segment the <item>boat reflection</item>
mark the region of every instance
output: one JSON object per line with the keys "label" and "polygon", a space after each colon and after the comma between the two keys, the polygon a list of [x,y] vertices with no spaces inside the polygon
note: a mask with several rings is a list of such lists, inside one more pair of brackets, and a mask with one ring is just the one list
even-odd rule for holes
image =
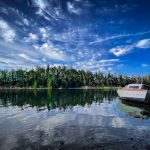
{"label": "boat reflection", "polygon": [[125,112],[128,116],[131,116],[135,118],[147,119],[150,118],[150,105],[148,105],[144,104],[131,101],[123,100],[122,99],[120,103],[118,103],[118,107],[121,111]]}

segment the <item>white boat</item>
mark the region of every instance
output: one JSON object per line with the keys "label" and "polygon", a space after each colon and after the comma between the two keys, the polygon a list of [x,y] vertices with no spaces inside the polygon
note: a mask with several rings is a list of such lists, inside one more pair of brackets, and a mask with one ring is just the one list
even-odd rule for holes
{"label": "white boat", "polygon": [[132,100],[142,102],[146,101],[144,102],[150,101],[150,86],[143,84],[130,84],[128,85],[127,85],[123,88],[117,90],[117,92],[119,96],[121,99]]}

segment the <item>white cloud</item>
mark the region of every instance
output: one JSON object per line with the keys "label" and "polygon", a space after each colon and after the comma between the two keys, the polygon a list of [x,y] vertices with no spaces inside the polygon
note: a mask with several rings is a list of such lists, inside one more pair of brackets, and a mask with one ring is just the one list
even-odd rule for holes
{"label": "white cloud", "polygon": [[112,65],[113,67],[114,63],[117,63],[121,61],[118,59],[107,59],[99,61],[95,60],[87,59],[89,60],[80,61],[76,61],[74,65],[75,68],[78,69],[82,69],[94,72],[99,71],[106,73],[111,71],[112,72],[113,70]]}
{"label": "white cloud", "polygon": [[[134,43],[130,45],[124,45],[115,47],[109,50],[110,53],[112,53],[117,56],[121,56],[127,54],[133,50],[135,48],[139,48],[143,49],[150,48],[150,39],[144,39],[142,40],[141,40],[136,43]],[[142,32],[141,34],[143,34]]]}
{"label": "white cloud", "polygon": [[39,31],[42,33],[46,33],[46,29],[44,27],[40,27],[42,28],[39,28]]}
{"label": "white cloud", "polygon": [[58,60],[63,61],[68,60],[68,58],[60,49],[56,47],[51,43],[45,43],[40,46],[34,45],[32,46],[38,50],[48,58],[54,60]]}
{"label": "white cloud", "polygon": [[26,42],[30,42],[37,41],[38,40],[38,36],[37,35],[33,33],[29,33],[28,35],[29,36],[24,38]]}
{"label": "white cloud", "polygon": [[50,6],[48,1],[46,0],[32,0],[33,4],[33,6],[37,7],[38,9],[36,13],[38,15],[43,17],[47,20],[50,21],[52,17],[54,20],[55,18],[53,16],[53,14],[50,14],[49,10],[51,9],[51,6]]}
{"label": "white cloud", "polygon": [[37,65],[43,65],[43,61],[42,63],[41,60],[42,55],[36,52],[35,49],[32,48],[26,45],[24,45],[25,43],[23,42],[19,44],[15,43],[17,42],[13,43],[9,42],[9,43],[1,41],[0,42],[0,65],[1,67],[10,69],[11,68],[15,68],[15,69],[20,67],[27,68],[31,68],[36,66]]}
{"label": "white cloud", "polygon": [[31,33],[29,33],[29,38],[33,40],[37,40],[38,38],[39,37],[35,34]]}
{"label": "white cloud", "polygon": [[42,27],[40,28],[39,29],[39,30],[44,40],[45,39],[49,36],[48,34],[48,30],[47,32],[46,28]]}
{"label": "white cloud", "polygon": [[83,46],[81,45],[85,44],[86,41],[84,40],[87,38],[88,30],[86,27],[82,28],[76,27],[78,28],[74,28],[70,27],[68,29],[63,32],[59,33],[52,33],[53,35],[52,37],[54,40],[63,42],[75,44],[77,46]]}
{"label": "white cloud", "polygon": [[41,9],[45,9],[48,5],[48,4],[47,0],[34,0],[33,3],[38,7]]}
{"label": "white cloud", "polygon": [[67,3],[67,8],[70,13],[80,15],[81,13],[81,9],[77,8],[75,8],[74,4],[69,1]]}
{"label": "white cloud", "polygon": [[110,51],[108,52],[112,53],[117,56],[121,56],[126,54],[130,52],[134,47],[133,45],[126,45],[124,46],[118,46],[114,48],[110,49]]}
{"label": "white cloud", "polygon": [[103,38],[98,37],[93,41],[88,44],[90,45],[104,42],[111,40],[118,39],[119,38],[130,37],[134,37],[146,34],[150,33],[150,31],[145,31],[145,32],[131,33],[123,34],[115,35]]}
{"label": "white cloud", "polygon": [[104,63],[115,62],[119,62],[121,60],[117,59],[109,59],[105,60],[101,60],[100,63]]}
{"label": "white cloud", "polygon": [[102,56],[102,54],[98,52],[96,55],[100,57]]}
{"label": "white cloud", "polygon": [[27,55],[27,54],[22,53],[20,54],[19,55],[19,56],[27,60],[34,62],[40,62],[36,59],[34,59]]}
{"label": "white cloud", "polygon": [[111,63],[107,63],[109,64],[102,63],[101,65],[100,63],[100,67],[104,67],[113,66],[115,64]]}
{"label": "white cloud", "polygon": [[128,34],[119,34],[121,35],[116,35],[104,38],[99,38],[99,37],[94,41],[90,42],[89,45],[96,44],[97,43],[101,43],[106,41],[111,40],[118,38],[120,38],[125,37],[130,35]]}
{"label": "white cloud", "polygon": [[61,11],[59,5],[61,4],[58,2],[56,2],[54,6],[54,4],[53,1],[43,0],[31,0],[33,1],[33,5],[39,9],[37,10],[36,14],[45,18],[46,20],[51,21],[52,19],[55,20],[59,20],[57,19],[62,18],[64,17]]}
{"label": "white cloud", "polygon": [[[39,8],[38,11],[37,10],[35,14],[40,16],[49,21],[51,21],[51,19],[48,15],[50,14],[48,12]],[[52,18],[53,18],[53,17],[52,16]]]}
{"label": "white cloud", "polygon": [[8,57],[0,56],[0,64],[1,68],[7,69],[14,68],[14,69],[22,67],[23,68],[28,69],[26,68],[31,68],[37,66],[33,63],[31,62],[33,61],[25,61],[24,59],[17,57],[19,56],[15,57],[15,56],[10,57],[12,56]]}
{"label": "white cloud", "polygon": [[150,48],[150,39],[142,39],[144,40],[140,40],[136,45],[137,48]]}
{"label": "white cloud", "polygon": [[1,63],[10,64],[17,64],[15,62],[17,61],[10,58],[4,57],[0,57],[0,61]]}
{"label": "white cloud", "polygon": [[23,23],[28,26],[30,25],[28,24],[30,24],[28,19],[24,18],[23,19]]}
{"label": "white cloud", "polygon": [[44,62],[46,62],[46,59],[44,58],[41,60]]}
{"label": "white cloud", "polygon": [[14,30],[9,26],[7,22],[1,19],[0,20],[0,27],[1,35],[0,35],[5,41],[9,42],[13,42],[15,40],[16,34]]}
{"label": "white cloud", "polygon": [[145,68],[146,67],[150,67],[150,65],[148,64],[142,64],[141,66]]}

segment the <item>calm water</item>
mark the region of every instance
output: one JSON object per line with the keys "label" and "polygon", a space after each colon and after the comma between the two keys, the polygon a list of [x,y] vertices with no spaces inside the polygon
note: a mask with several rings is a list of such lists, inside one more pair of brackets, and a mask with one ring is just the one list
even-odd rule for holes
{"label": "calm water", "polygon": [[132,103],[121,101],[118,97],[115,90],[105,91],[107,90],[55,90],[49,91],[45,90],[33,91],[28,90],[24,91],[16,91],[0,91],[0,150],[19,150],[40,149],[44,150],[49,149],[88,149],[150,149],[150,108],[147,106],[139,105]]}

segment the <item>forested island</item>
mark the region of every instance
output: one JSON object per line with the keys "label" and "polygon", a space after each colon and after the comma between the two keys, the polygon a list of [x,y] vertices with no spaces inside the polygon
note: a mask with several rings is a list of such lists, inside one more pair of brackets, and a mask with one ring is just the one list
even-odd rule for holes
{"label": "forested island", "polygon": [[13,70],[0,70],[0,87],[1,89],[6,88],[54,88],[80,88],[97,87],[95,88],[102,87],[114,87],[123,86],[130,83],[141,83],[149,84],[150,86],[150,75],[141,77],[142,76],[132,76],[132,77],[120,75],[116,75],[112,73],[104,74],[100,71],[93,73],[89,71],[81,70],[77,70],[72,68],[68,68],[65,66],[54,67],[50,67],[48,64],[46,68],[37,66],[35,69],[25,70],[21,69]]}

